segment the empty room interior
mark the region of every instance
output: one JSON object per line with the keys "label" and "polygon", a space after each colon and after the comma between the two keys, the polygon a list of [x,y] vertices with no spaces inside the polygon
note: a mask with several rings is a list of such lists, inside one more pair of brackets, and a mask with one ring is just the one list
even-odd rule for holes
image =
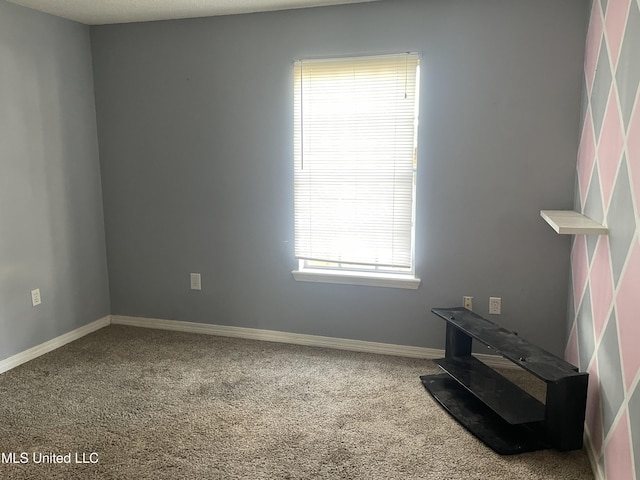
{"label": "empty room interior", "polygon": [[640,0],[228,0],[0,1],[0,479],[168,478],[219,479],[567,479],[640,480],[640,319],[634,300],[640,292]]}

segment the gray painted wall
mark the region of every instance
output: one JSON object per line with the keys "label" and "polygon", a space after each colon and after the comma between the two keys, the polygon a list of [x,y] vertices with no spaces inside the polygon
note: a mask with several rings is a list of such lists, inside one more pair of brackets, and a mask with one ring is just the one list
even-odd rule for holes
{"label": "gray painted wall", "polygon": [[[0,1],[0,360],[109,314],[108,283],[89,33],[87,27]],[[42,305],[31,307],[30,290],[41,288]]]}
{"label": "gray painted wall", "polygon": [[[459,305],[463,294],[475,296],[475,311],[486,316],[489,295],[503,297],[503,314],[493,319],[557,354],[564,350],[570,238],[557,236],[539,217],[540,208],[571,208],[573,202],[587,5],[583,0],[397,1],[202,19],[92,27],[91,32],[104,202],[112,313],[286,331],[439,348],[443,346],[444,327],[429,308]],[[417,291],[295,282],[290,273],[293,269],[292,112],[293,59],[304,57],[406,51],[423,53],[418,185],[417,272],[423,283]],[[201,272],[203,291],[189,291],[189,272]]]}

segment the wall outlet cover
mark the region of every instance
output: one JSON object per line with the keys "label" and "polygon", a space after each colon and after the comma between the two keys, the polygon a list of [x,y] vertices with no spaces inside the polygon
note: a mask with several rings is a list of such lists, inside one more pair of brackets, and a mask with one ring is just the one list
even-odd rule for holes
{"label": "wall outlet cover", "polygon": [[472,311],[473,307],[473,297],[471,296],[463,296],[463,307],[470,311]]}
{"label": "wall outlet cover", "polygon": [[37,289],[31,290],[31,292],[32,306],[36,306],[41,304],[41,297],[39,288]]}
{"label": "wall outlet cover", "polygon": [[489,300],[489,314],[499,315],[501,312],[501,298],[499,297],[490,297]]}

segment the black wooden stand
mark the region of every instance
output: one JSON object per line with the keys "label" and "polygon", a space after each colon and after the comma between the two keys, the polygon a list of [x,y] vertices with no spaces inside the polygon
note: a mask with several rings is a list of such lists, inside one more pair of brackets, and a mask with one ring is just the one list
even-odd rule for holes
{"label": "black wooden stand", "polygon": [[[462,307],[431,310],[447,322],[445,357],[435,362],[447,373],[420,377],[424,386],[444,408],[466,428],[499,454],[512,454],[554,447],[562,451],[582,448],[588,376],[567,362],[527,342],[511,332]],[[547,387],[545,404],[540,402],[471,355],[473,338],[480,341],[519,366],[544,381]]]}

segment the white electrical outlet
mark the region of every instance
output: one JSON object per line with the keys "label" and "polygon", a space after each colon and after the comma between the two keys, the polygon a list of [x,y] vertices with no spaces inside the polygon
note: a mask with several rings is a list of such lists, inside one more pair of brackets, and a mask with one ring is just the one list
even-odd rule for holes
{"label": "white electrical outlet", "polygon": [[33,307],[41,304],[41,297],[39,288],[34,290],[31,290],[31,295],[32,303]]}
{"label": "white electrical outlet", "polygon": [[498,315],[501,313],[501,298],[499,297],[490,297],[489,300],[489,314],[493,314]]}
{"label": "white electrical outlet", "polygon": [[200,273],[191,273],[190,276],[190,284],[191,290],[201,290],[201,277]]}
{"label": "white electrical outlet", "polygon": [[473,297],[471,296],[463,296],[463,307],[470,311],[472,311],[473,307]]}

